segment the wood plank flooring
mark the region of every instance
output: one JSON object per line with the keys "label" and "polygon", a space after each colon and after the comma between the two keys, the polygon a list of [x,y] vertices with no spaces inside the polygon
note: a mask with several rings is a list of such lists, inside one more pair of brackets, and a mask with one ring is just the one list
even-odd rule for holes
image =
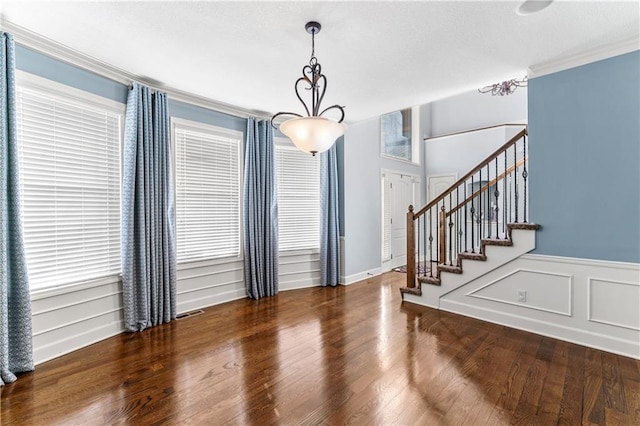
{"label": "wood plank flooring", "polygon": [[1,425],[134,424],[211,425],[230,424],[334,425],[349,424],[418,425],[442,425],[523,424],[530,425],[640,424],[640,361],[428,308],[402,303],[398,292],[406,275],[393,272],[346,287],[306,289],[284,292],[275,297],[258,301],[241,300],[205,309],[205,313],[135,334],[122,334],[38,366],[34,373],[22,374],[16,382],[1,389]]}

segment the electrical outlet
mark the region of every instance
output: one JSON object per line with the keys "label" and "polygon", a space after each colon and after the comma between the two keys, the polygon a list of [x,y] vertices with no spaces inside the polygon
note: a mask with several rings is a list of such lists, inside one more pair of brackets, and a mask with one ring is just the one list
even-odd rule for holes
{"label": "electrical outlet", "polygon": [[525,302],[526,304],[527,298],[527,292],[523,290],[518,290],[517,294],[518,300],[518,302]]}

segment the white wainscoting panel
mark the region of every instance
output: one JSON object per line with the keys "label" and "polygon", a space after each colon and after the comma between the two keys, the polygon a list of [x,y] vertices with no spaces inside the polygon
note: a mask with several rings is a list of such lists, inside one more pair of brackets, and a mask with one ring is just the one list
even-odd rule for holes
{"label": "white wainscoting panel", "polygon": [[288,252],[281,252],[279,256],[279,290],[282,291],[319,286],[320,284],[320,255],[318,250],[312,251]]}
{"label": "white wainscoting panel", "polygon": [[244,282],[243,259],[234,258],[208,262],[204,262],[178,266],[177,283],[177,312],[182,313],[246,297]]}
{"label": "white wainscoting panel", "polygon": [[[102,280],[93,284],[84,283],[77,285],[38,291],[32,294],[32,304],[34,356],[36,365],[121,333],[124,331],[122,300],[122,285],[120,279],[115,277],[110,280]],[[178,266],[177,277],[177,312],[181,313],[204,308],[246,297],[242,259],[234,258],[205,262],[198,262]],[[319,253],[310,251],[280,254],[279,275],[281,291],[320,285],[320,274]]]}
{"label": "white wainscoting panel", "polygon": [[[513,271],[486,284],[479,288],[469,292],[467,296],[493,301],[526,308],[554,313],[571,317],[572,276],[568,275],[521,269]],[[524,293],[524,300],[519,300],[519,294]]]}
{"label": "white wainscoting panel", "polygon": [[[635,358],[640,360],[640,264],[525,254],[441,297],[439,305],[441,309],[524,330]],[[518,301],[518,291],[526,291],[526,302]]]}
{"label": "white wainscoting panel", "polygon": [[601,279],[590,277],[588,279],[588,320],[618,327],[622,327],[640,331],[640,284],[638,283],[617,281],[609,279]]}
{"label": "white wainscoting panel", "polygon": [[34,361],[38,364],[112,336],[123,332],[122,298],[122,287],[119,278],[114,277],[110,280],[103,280],[94,285],[81,284],[74,286],[68,286],[63,289],[57,288],[36,291],[31,296],[32,306]]}

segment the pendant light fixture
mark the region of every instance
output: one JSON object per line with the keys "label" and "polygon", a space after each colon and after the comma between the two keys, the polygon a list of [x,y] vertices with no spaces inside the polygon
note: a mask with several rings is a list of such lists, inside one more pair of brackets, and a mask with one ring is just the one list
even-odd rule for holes
{"label": "pendant light fixture", "polygon": [[[305,108],[307,116],[291,112],[279,112],[272,117],[272,125],[276,128],[275,121],[276,117],[287,115],[296,116],[281,123],[279,127],[280,131],[291,139],[297,148],[313,155],[326,151],[333,145],[337,138],[345,133],[347,126],[343,123],[344,115],[344,106],[334,105],[320,111],[320,106],[327,88],[327,78],[321,71],[321,66],[315,55],[315,35],[320,32],[321,26],[318,22],[312,21],[305,24],[305,29],[312,37],[312,49],[309,64],[303,67],[302,77],[297,80],[294,86],[298,98]],[[311,91],[311,110],[303,100],[299,92],[301,82],[305,89]],[[338,109],[342,115],[338,122],[321,116],[326,112],[333,109]]]}

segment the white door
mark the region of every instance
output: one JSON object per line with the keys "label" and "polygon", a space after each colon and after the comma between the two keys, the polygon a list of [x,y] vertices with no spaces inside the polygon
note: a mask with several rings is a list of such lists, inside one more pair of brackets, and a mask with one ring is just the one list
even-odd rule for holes
{"label": "white door", "polygon": [[385,172],[382,175],[382,198],[383,210],[382,214],[383,228],[383,269],[388,270],[406,264],[406,216],[410,203],[415,205],[417,185],[417,178],[408,175]]}
{"label": "white door", "polygon": [[427,196],[429,202],[441,194],[453,184],[457,179],[457,175],[453,174],[449,175],[427,176],[428,192]]}

